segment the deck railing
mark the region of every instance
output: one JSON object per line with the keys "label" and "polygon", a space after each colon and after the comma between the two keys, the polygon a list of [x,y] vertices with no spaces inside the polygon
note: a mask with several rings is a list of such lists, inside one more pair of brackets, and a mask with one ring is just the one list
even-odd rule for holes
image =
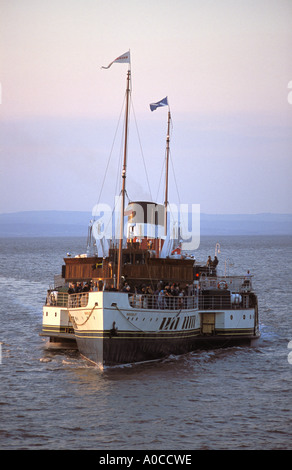
{"label": "deck railing", "polygon": [[48,293],[46,301],[46,305],[70,308],[82,307],[86,307],[88,303],[88,299],[89,293],[87,292],[83,292],[69,295],[67,292],[53,290]]}
{"label": "deck railing", "polygon": [[252,284],[251,279],[244,276],[229,276],[207,277],[201,276],[200,281],[200,290],[217,289],[228,290],[232,292],[247,292],[252,290]]}
{"label": "deck railing", "polygon": [[69,308],[86,307],[88,303],[89,293],[90,292],[81,292],[83,293],[70,294],[69,297],[68,302],[68,306]]}
{"label": "deck railing", "polygon": [[189,309],[196,308],[198,305],[198,298],[195,296],[168,296],[163,294],[159,295],[143,294],[134,294],[128,293],[130,306],[134,308],[147,309],[168,309],[172,310]]}

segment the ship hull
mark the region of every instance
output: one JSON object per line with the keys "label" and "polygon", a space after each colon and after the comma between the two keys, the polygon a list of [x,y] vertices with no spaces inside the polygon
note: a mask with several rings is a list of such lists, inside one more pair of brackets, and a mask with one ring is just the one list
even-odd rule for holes
{"label": "ship hull", "polygon": [[100,292],[95,294],[91,297],[91,303],[85,309],[77,308],[70,310],[70,318],[73,325],[78,349],[82,356],[101,367],[122,364],[148,361],[160,359],[172,355],[179,355],[200,349],[206,349],[239,345],[249,345],[259,337],[256,312],[255,308],[228,310],[201,310],[197,307],[182,309],[159,309],[135,306],[130,305],[128,295],[121,293]]}
{"label": "ship hull", "polygon": [[163,338],[159,337],[153,338],[153,335],[143,334],[129,338],[126,333],[120,334],[116,337],[102,336],[101,334],[99,338],[76,336],[79,353],[87,359],[100,367],[157,360],[173,355],[180,355],[199,350],[204,350],[237,346],[252,346],[259,336],[253,334],[247,335],[237,335],[213,336],[207,337],[196,333],[189,335],[180,335],[180,337],[173,337]]}

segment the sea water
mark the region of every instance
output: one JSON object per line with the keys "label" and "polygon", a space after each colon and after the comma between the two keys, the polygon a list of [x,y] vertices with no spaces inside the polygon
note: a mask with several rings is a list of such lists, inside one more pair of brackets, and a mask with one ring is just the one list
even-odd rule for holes
{"label": "sea water", "polygon": [[194,255],[198,261],[206,262],[208,255],[214,256],[216,243],[220,242],[219,267],[225,274],[244,274],[249,269],[253,277],[253,285],[258,295],[261,338],[255,347],[233,347],[208,351],[198,351],[178,357],[173,356],[154,362],[108,368],[102,371],[82,358],[77,351],[47,350],[47,339],[39,335],[42,324],[42,310],[48,286],[53,285],[54,274],[60,274],[63,260],[69,250],[74,255],[85,251],[86,240],[81,238],[28,238],[0,239],[0,290],[1,300],[0,347],[0,449],[33,449],[163,450],[236,449],[292,449],[291,409],[292,399],[292,364],[289,343],[292,339],[291,316],[291,266],[292,236],[291,237],[204,237]]}

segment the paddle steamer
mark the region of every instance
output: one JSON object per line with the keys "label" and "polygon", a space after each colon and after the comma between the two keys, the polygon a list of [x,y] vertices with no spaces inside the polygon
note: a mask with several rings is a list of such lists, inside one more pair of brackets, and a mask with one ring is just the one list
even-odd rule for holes
{"label": "paddle steamer", "polygon": [[[218,275],[215,264],[198,263],[193,257],[182,251],[179,236],[169,244],[168,186],[169,132],[171,117],[169,109],[166,144],[165,204],[141,201],[132,201],[125,208],[127,156],[127,140],[131,73],[130,66],[127,74],[125,124],[125,137],[122,174],[121,214],[127,214],[126,231],[124,227],[124,217],[120,217],[120,236],[118,240],[110,240],[106,251],[101,237],[103,253],[88,254],[65,258],[62,273],[53,289],[49,289],[43,311],[42,335],[49,337],[51,345],[62,343],[66,347],[76,345],[81,355],[101,367],[159,359],[171,355],[183,354],[194,350],[245,344],[250,345],[259,338],[258,302],[250,278],[245,276]],[[124,54],[122,59],[115,62],[130,62],[129,55]],[[166,105],[166,99],[151,106]]]}

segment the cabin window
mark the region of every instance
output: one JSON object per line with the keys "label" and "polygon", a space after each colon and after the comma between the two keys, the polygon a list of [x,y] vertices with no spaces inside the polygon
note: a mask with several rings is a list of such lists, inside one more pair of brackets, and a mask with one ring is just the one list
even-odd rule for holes
{"label": "cabin window", "polygon": [[230,315],[230,319],[233,320],[233,315]]}

